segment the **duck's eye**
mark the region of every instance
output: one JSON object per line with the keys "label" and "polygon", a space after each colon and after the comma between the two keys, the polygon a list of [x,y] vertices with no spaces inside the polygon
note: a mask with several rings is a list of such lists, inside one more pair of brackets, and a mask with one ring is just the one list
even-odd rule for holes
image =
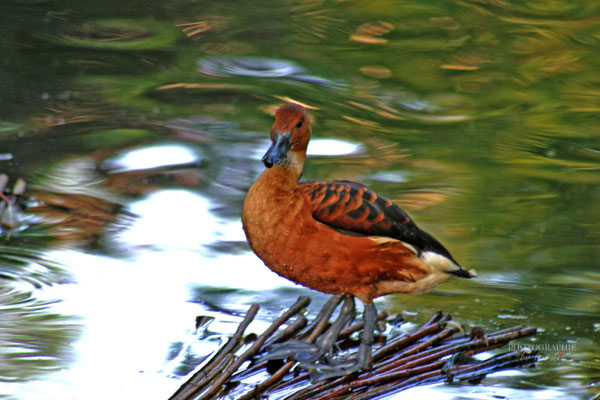
{"label": "duck's eye", "polygon": [[296,127],[299,128],[302,126],[303,122],[303,120],[301,120],[297,123]]}

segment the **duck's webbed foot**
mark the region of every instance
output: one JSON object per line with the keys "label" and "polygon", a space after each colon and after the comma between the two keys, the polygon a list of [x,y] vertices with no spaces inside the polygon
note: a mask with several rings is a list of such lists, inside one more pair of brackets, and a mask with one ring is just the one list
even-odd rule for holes
{"label": "duck's webbed foot", "polygon": [[333,358],[334,349],[339,334],[344,327],[354,318],[355,312],[354,298],[351,296],[343,296],[343,303],[338,318],[330,327],[319,339],[315,344],[310,343],[298,340],[289,340],[283,343],[273,345],[268,347],[268,354],[263,357],[265,359],[276,359],[291,358],[300,362],[302,366],[308,369],[312,368],[314,363],[324,357],[330,362]]}
{"label": "duck's webbed foot", "polygon": [[353,362],[337,363],[330,362],[329,364],[311,364],[310,373],[311,380],[315,382],[331,378],[347,375],[351,373],[370,368],[372,361],[371,357],[377,311],[373,303],[366,305],[363,314],[364,328],[360,346],[356,358]]}
{"label": "duck's webbed foot", "polygon": [[292,340],[269,347],[267,355],[262,359],[278,359],[291,358],[299,362],[301,366],[310,372],[311,380],[315,382],[334,377],[342,376],[371,367],[371,350],[374,337],[374,333],[377,311],[373,303],[365,305],[363,316],[364,326],[361,342],[357,355],[355,359],[341,362],[334,359],[334,354],[337,340],[342,329],[354,318],[355,312],[354,296],[344,296],[342,306],[338,317],[328,330],[320,337],[317,343],[313,344],[297,340]]}
{"label": "duck's webbed foot", "polygon": [[297,361],[303,362],[305,360],[310,360],[319,353],[319,349],[317,345],[300,340],[287,340],[286,342],[270,345],[267,349],[267,353],[260,358],[263,360],[273,360],[291,358]]}

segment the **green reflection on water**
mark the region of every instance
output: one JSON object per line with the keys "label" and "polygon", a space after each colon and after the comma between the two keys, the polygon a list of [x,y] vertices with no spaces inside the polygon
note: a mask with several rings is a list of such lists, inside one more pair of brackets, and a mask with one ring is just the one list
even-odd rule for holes
{"label": "green reflection on water", "polygon": [[2,355],[0,359],[0,381],[9,382],[28,381],[69,366],[72,359],[72,351],[69,346],[79,335],[80,327],[76,325],[74,319],[51,311],[52,302],[37,301],[30,293],[12,289],[7,285],[3,285],[0,291],[0,301],[2,313],[0,328],[0,339],[2,343]]}
{"label": "green reflection on water", "polygon": [[[595,2],[540,1],[508,2],[391,1],[347,2],[247,2],[131,2],[96,7],[90,2],[59,2],[34,4],[11,3],[0,37],[3,65],[0,80],[7,84],[0,101],[0,154],[14,154],[12,160],[0,160],[1,170],[36,177],[64,158],[104,149],[117,151],[129,145],[153,142],[162,136],[193,143],[228,141],[233,130],[237,139],[254,144],[260,136],[250,132],[268,132],[271,121],[268,111],[288,97],[313,105],[314,136],[347,139],[364,144],[364,153],[333,159],[322,157],[311,159],[304,175],[309,179],[358,179],[407,208],[419,223],[440,238],[464,265],[478,269],[481,278],[473,282],[450,282],[428,296],[391,296],[384,302],[392,309],[418,311],[421,318],[440,307],[458,319],[489,327],[523,322],[545,328],[538,340],[576,341],[575,362],[546,363],[535,382],[552,387],[568,386],[570,378],[582,387],[600,382],[597,358],[600,301],[598,289],[600,168],[600,54],[600,6]],[[210,171],[198,181],[220,179],[243,190],[251,180],[225,170],[237,157],[222,151],[211,159]],[[292,65],[301,71],[276,76],[266,67],[260,72],[239,60],[260,59],[268,66]],[[169,121],[190,116],[212,118],[210,125],[177,130],[169,127]],[[226,214],[234,216],[242,195],[223,191],[212,195],[232,207]],[[380,171],[391,171],[406,178],[399,182],[386,182],[376,177]],[[218,69],[202,70],[203,62],[218,59],[223,63]],[[213,127],[233,120],[238,124],[224,132]],[[243,170],[252,170],[247,154],[240,155]],[[584,398],[584,390],[573,390],[572,395]],[[94,163],[108,155],[95,153]],[[559,377],[570,372],[574,378]]]}

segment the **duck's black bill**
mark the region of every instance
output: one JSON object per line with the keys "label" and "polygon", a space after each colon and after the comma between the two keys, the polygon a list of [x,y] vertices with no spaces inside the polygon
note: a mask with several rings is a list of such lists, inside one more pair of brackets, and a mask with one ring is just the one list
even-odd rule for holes
{"label": "duck's black bill", "polygon": [[270,147],[265,154],[262,159],[263,162],[267,168],[280,164],[284,159],[291,146],[290,138],[291,134],[290,132],[284,133],[275,132],[274,139]]}

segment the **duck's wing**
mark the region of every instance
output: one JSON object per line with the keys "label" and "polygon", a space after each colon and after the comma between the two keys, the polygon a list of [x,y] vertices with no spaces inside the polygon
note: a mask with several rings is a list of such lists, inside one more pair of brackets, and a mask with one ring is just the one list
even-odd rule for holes
{"label": "duck's wing", "polygon": [[448,258],[456,263],[446,248],[430,235],[418,227],[407,213],[387,199],[370,190],[365,186],[359,183],[350,181],[306,181],[300,183],[299,189],[306,197],[310,203],[314,219],[346,234],[390,237],[411,245],[420,253],[424,251],[432,251]]}

